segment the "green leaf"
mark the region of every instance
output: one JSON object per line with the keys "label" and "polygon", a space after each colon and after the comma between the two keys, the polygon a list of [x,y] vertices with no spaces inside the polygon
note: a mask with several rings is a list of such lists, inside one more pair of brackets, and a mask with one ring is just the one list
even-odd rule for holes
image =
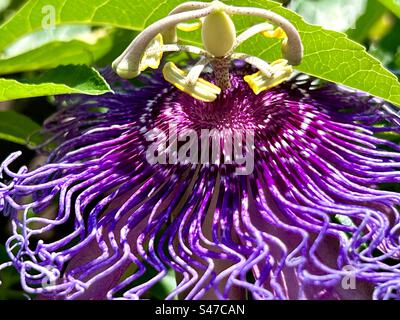
{"label": "green leaf", "polygon": [[[388,15],[385,7],[379,4],[385,10],[386,14],[382,16],[372,29],[370,29],[369,36],[371,43],[368,52],[375,57],[381,61],[387,68],[393,72],[396,72],[396,67],[397,69],[395,58],[400,49],[400,44],[398,39],[400,32],[400,21],[398,18],[393,24],[388,26],[380,21],[391,20],[386,18]],[[384,36],[378,37],[379,33]]]}
{"label": "green leaf", "polygon": [[386,12],[386,8],[382,4],[376,0],[368,0],[366,8],[364,14],[359,17],[356,23],[355,28],[350,29],[346,32],[351,39],[357,42],[362,43],[368,36],[371,29],[382,16]]}
{"label": "green leaf", "polygon": [[23,115],[13,111],[0,111],[0,139],[9,141],[23,145],[36,146],[40,141],[38,135],[34,135],[42,128],[40,126],[29,118]]}
{"label": "green leaf", "polygon": [[13,14],[15,13],[15,12],[21,5],[24,0],[0,0],[0,23],[2,23],[9,17]]}
{"label": "green leaf", "polygon": [[31,51],[51,42],[55,42],[58,41],[62,42],[66,42],[80,38],[89,38],[91,35],[92,27],[84,25],[64,25],[49,29],[45,29],[24,35],[22,38],[20,38],[9,46],[7,48],[4,52],[1,57],[3,59],[15,56]]}
{"label": "green leaf", "polygon": [[152,287],[150,290],[151,297],[154,299],[161,300],[165,299],[171,291],[172,292],[175,288],[176,290],[176,277],[175,273],[172,269],[168,269],[168,274]]}
{"label": "green leaf", "polygon": [[373,43],[370,47],[368,51],[369,53],[375,57],[380,61],[381,61],[383,65],[388,66],[393,60],[393,54],[390,52],[385,51],[382,47],[378,46],[377,45]]}
{"label": "green leaf", "polygon": [[137,35],[138,33],[130,30],[122,29],[113,29],[112,34],[109,38],[111,42],[111,47],[107,51],[104,56],[96,60],[96,66],[101,67],[106,67],[110,66],[115,59],[120,55]]}
{"label": "green leaf", "polygon": [[312,1],[306,0],[292,0],[289,4],[288,8],[302,15],[307,22],[319,25],[327,29],[343,32],[355,27],[357,19],[364,11],[366,6],[367,0],[347,1],[349,0],[316,0]]}
{"label": "green leaf", "polygon": [[[295,69],[319,78],[345,85],[349,87],[361,90],[382,98],[395,104],[400,106],[400,84],[396,76],[383,67],[379,61],[367,53],[364,47],[348,38],[345,34],[324,29],[318,26],[308,24],[297,14],[289,10],[274,2],[262,0],[251,0],[251,5],[272,10],[290,20],[297,28],[300,32],[305,49],[303,62]],[[268,43],[267,40],[260,38],[247,42],[238,49],[255,55],[267,61],[272,61],[281,57],[280,49],[280,45],[277,41]],[[226,1],[231,4],[234,1]]]}
{"label": "green leaf", "polygon": [[98,34],[88,39],[66,41],[54,41],[43,45],[27,52],[4,59],[0,59],[0,74],[8,74],[22,72],[39,70],[55,68],[60,65],[77,64],[83,64],[90,65],[101,58],[105,56],[112,47],[113,41],[109,33],[104,30],[98,30]]}
{"label": "green leaf", "polygon": [[132,30],[141,30],[150,23],[166,15],[177,5],[184,1],[178,0],[170,0],[166,1],[152,0],[110,0],[106,1],[102,0],[30,0],[11,18],[0,27],[0,51],[4,49],[24,35],[35,31],[42,30],[42,22],[45,21],[47,11],[42,12],[43,8],[50,6],[54,7],[56,13],[55,22],[57,25],[68,24],[80,24],[103,25]]}
{"label": "green leaf", "polygon": [[50,70],[37,77],[18,81],[13,79],[0,79],[0,101],[4,101],[16,99],[41,96],[78,93],[92,95],[100,95],[111,91],[110,87],[95,69],[84,66],[62,66],[55,69]]}
{"label": "green leaf", "polygon": [[335,214],[334,219],[342,225],[350,227],[355,227],[355,225],[351,218],[347,216]]}
{"label": "green leaf", "polygon": [[400,1],[398,0],[377,0],[380,2],[385,6],[398,17],[400,18]]}
{"label": "green leaf", "polygon": [[[15,268],[11,267],[0,271],[0,300],[18,300],[27,299],[21,287],[20,282],[20,276],[18,272]],[[9,261],[9,257],[4,246],[5,245],[0,244],[0,264],[6,261]]]}
{"label": "green leaf", "polygon": [[392,28],[390,32],[388,32],[386,36],[380,40],[378,44],[377,44],[381,50],[394,56],[399,52],[400,48],[399,36],[400,32],[400,20],[397,20]]}
{"label": "green leaf", "polygon": [[382,138],[386,140],[389,140],[396,143],[396,144],[400,144],[400,134],[396,132],[385,132],[383,133],[377,133],[376,136]]}

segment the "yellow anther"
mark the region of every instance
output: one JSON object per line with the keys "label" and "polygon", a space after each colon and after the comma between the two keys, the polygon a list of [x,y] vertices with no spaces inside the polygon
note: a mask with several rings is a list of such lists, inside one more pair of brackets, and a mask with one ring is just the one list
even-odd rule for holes
{"label": "yellow anther", "polygon": [[161,34],[158,34],[150,43],[147,48],[144,54],[139,67],[141,72],[147,69],[147,68],[158,69],[159,65],[160,65],[163,54],[161,47],[163,44],[163,38]]}
{"label": "yellow anther", "polygon": [[159,34],[152,39],[140,59],[140,63],[136,63],[132,59],[131,54],[124,54],[118,59],[114,61],[112,66],[113,68],[119,76],[125,79],[130,79],[138,76],[143,71],[150,67],[151,68],[156,69],[159,67],[163,54],[161,48],[163,44],[163,38],[161,34]]}
{"label": "yellow anther", "polygon": [[270,89],[282,83],[288,79],[291,75],[293,71],[292,66],[288,65],[288,60],[281,59],[274,62],[270,65],[270,70],[269,70],[272,74],[271,78],[267,76],[260,71],[254,74],[250,75],[244,77],[244,79],[249,85],[255,94],[258,94],[263,91]]}
{"label": "yellow anther", "polygon": [[282,39],[286,39],[287,37],[287,36],[284,30],[280,27],[279,27],[274,30],[269,30],[265,31],[262,33],[265,37],[270,38]]}
{"label": "yellow anther", "polygon": [[188,73],[180,69],[172,62],[168,62],[163,69],[163,73],[165,80],[173,85],[180,90],[188,94],[194,98],[202,101],[209,102],[215,101],[217,97],[221,92],[221,89],[217,86],[201,78],[200,78],[193,84],[189,84],[187,81],[187,77]]}
{"label": "yellow anther", "polygon": [[202,26],[202,24],[199,20],[198,22],[188,23],[181,23],[177,25],[177,29],[186,32],[190,32],[195,31],[201,28]]}

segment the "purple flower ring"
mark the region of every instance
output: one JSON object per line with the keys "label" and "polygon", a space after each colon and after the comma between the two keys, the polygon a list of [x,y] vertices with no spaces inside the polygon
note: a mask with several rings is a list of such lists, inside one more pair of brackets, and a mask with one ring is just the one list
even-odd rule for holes
{"label": "purple flower ring", "polygon": [[[124,81],[114,93],[95,98],[83,96],[70,101],[45,124],[45,131],[53,137],[47,145],[57,144],[44,165],[32,171],[22,168],[16,173],[8,168],[18,154],[12,154],[1,166],[3,181],[0,191],[4,212],[12,218],[13,233],[6,245],[13,264],[19,270],[25,291],[55,298],[114,298],[141,299],[153,285],[174,271],[178,285],[165,298],[244,298],[248,294],[257,299],[398,298],[399,266],[386,260],[397,261],[399,256],[399,219],[396,207],[400,201],[400,194],[377,188],[382,183],[396,183],[400,180],[398,145],[373,135],[382,129],[373,125],[385,121],[392,124],[396,119],[376,99],[330,84],[317,85],[301,75],[256,96],[242,79],[243,68],[235,68],[231,81],[232,86],[212,103],[199,101],[169,85],[155,75],[150,78],[142,77],[143,86],[138,88]],[[144,134],[155,127],[167,130],[169,123],[175,123],[183,129],[234,128],[254,129],[254,172],[249,175],[236,175],[232,164],[149,164],[145,158],[147,141]],[[353,274],[357,281],[357,290],[343,290],[343,279]],[[57,230],[57,239],[47,243],[44,234]],[[158,272],[149,279],[143,278],[149,268]],[[45,215],[49,208],[56,212],[53,217]],[[51,284],[43,287],[43,280]]]}

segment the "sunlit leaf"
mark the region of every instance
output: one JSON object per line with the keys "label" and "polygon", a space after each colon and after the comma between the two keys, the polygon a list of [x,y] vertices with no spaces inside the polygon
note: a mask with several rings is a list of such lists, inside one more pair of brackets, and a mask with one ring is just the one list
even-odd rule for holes
{"label": "sunlit leaf", "polygon": [[[6,59],[0,59],[0,74],[4,74],[53,68],[60,65],[75,64],[85,64],[90,65],[105,55],[112,46],[112,39],[105,33],[97,39],[95,39],[93,43],[82,40],[74,40],[66,42],[57,41],[51,42],[31,51]],[[50,51],[52,55],[48,55]]]}
{"label": "sunlit leaf", "polygon": [[0,59],[0,74],[6,74],[55,68],[60,65],[77,64],[85,64],[90,65],[106,55],[111,49],[113,44],[113,40],[108,31],[98,29],[97,34],[88,35],[88,38],[84,38],[68,41],[52,41],[27,52],[10,57],[6,59]]}
{"label": "sunlit leaf", "polygon": [[[52,29],[42,29],[33,33],[27,34],[20,38],[5,49],[0,58],[4,59],[12,57],[23,54],[27,52],[31,51],[51,42],[66,42],[80,38],[87,38],[91,37],[92,33],[92,27],[85,25],[62,25]],[[95,39],[90,42],[94,42],[97,40]]]}
{"label": "sunlit leaf", "polygon": [[92,95],[97,95],[112,91],[110,87],[97,71],[86,66],[63,66],[50,70],[39,76],[28,79],[18,81],[13,79],[0,79],[0,101],[4,101],[22,98],[34,97],[46,95],[52,95],[78,93]]}
{"label": "sunlit leaf", "polygon": [[135,30],[142,30],[148,23],[168,14],[174,7],[184,1],[178,0],[170,0],[166,1],[152,0],[111,0],[107,1],[101,0],[30,0],[9,20],[4,23],[0,28],[0,51],[6,48],[21,37],[29,33],[43,29],[42,24],[46,20],[48,12],[42,9],[52,5],[56,11],[55,22],[57,25],[68,24],[81,24],[104,25]]}

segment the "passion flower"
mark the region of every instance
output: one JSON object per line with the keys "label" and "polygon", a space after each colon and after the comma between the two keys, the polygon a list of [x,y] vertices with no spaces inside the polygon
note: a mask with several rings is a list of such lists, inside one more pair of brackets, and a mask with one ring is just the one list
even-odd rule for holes
{"label": "passion flower", "polygon": [[[400,182],[400,147],[391,141],[376,137],[376,133],[400,131],[397,116],[388,105],[370,96],[332,84],[321,83],[300,74],[291,77],[291,66],[300,62],[302,51],[297,31],[283,18],[261,9],[228,7],[216,1],[211,4],[194,2],[179,6],[171,15],[146,29],[114,64],[117,73],[127,78],[137,76],[148,67],[157,68],[161,62],[161,53],[170,49],[204,53],[200,63],[184,70],[170,63],[164,64],[163,77],[157,71],[139,76],[140,86],[120,79],[108,71],[106,77],[114,86],[115,93],[96,97],[83,96],[59,99],[62,108],[44,124],[44,132],[52,137],[43,147],[53,148],[45,164],[31,171],[24,167],[14,173],[9,167],[20,153],[11,154],[1,165],[0,208],[11,219],[13,232],[6,245],[11,260],[0,267],[14,266],[19,272],[24,291],[53,299],[142,299],[158,283],[171,274],[175,275],[176,285],[164,298],[204,299],[208,298],[229,299],[381,299],[400,298],[399,214],[400,194],[382,189],[380,185]],[[236,13],[258,15],[270,19],[282,28],[277,31],[263,25],[253,27],[241,36],[230,34],[220,52],[211,36],[203,35],[206,50],[173,44],[162,44],[176,39],[175,27],[191,29],[201,26],[208,32],[210,26],[224,26],[226,32],[234,31],[229,16]],[[284,59],[269,65],[256,58],[233,53],[231,48],[250,35],[261,32],[283,39]],[[253,162],[250,172],[239,174],[225,135],[220,132],[252,133],[249,141],[242,135],[236,140]],[[216,131],[207,138],[218,142],[222,149],[214,161],[187,156],[187,151],[198,150],[212,152],[210,145],[205,148],[199,139],[179,140],[180,133],[201,134],[202,130]],[[193,18],[205,18],[199,24],[178,25]],[[156,158],[163,161],[147,161],[150,147]],[[241,58],[252,67],[235,62]],[[52,230],[56,238],[45,237]],[[213,69],[203,69],[209,61]]]}

